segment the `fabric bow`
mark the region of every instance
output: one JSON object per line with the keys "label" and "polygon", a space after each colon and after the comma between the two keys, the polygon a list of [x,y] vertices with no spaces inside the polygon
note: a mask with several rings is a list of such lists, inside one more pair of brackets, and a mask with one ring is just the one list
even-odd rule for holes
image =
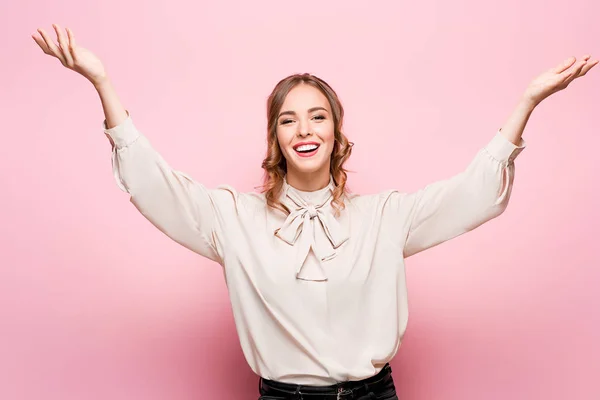
{"label": "fabric bow", "polygon": [[[329,204],[332,197],[331,188],[327,189],[327,194],[324,199],[316,204],[309,204],[291,187],[286,185],[285,196],[285,203],[290,207],[290,213],[282,226],[274,234],[290,245],[297,247],[297,254],[294,261],[296,266],[296,277],[299,279],[315,281],[326,281],[327,277],[321,264],[322,261],[332,257],[335,253],[335,249],[341,246],[348,239],[348,235],[344,233],[340,225],[331,212]],[[334,250],[325,250],[323,244],[317,244],[315,237],[317,226],[321,228]],[[305,262],[311,248],[317,259],[317,265]]]}

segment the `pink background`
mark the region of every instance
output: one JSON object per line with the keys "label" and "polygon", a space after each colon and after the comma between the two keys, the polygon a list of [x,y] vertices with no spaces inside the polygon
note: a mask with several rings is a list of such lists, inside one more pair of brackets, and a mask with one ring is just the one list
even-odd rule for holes
{"label": "pink background", "polygon": [[[29,36],[40,26],[49,30],[53,21],[73,29],[80,44],[100,55],[133,119],[172,165],[210,186],[225,182],[246,191],[259,184],[265,144],[265,99],[277,81],[292,73],[309,71],[325,79],[337,90],[347,110],[346,133],[355,143],[350,184],[355,192],[374,192],[392,187],[409,191],[460,172],[503,123],[532,77],[572,55],[600,55],[598,46],[600,5],[595,0],[551,1],[389,1],[385,2],[311,1],[199,2],[174,0],[35,1],[5,2],[0,6],[2,47],[0,109],[3,113],[0,179],[2,207],[0,273],[0,398],[9,400],[132,399],[257,399],[257,379],[243,360],[220,268],[172,242],[145,220],[118,189],[111,174],[109,144],[101,130],[102,110],[91,84],[41,52]],[[417,256],[407,261],[411,315],[407,336],[392,366],[401,400],[447,399],[594,399],[599,397],[600,334],[598,174],[600,69],[544,102],[535,112],[524,134],[530,146],[519,158],[512,202],[504,215],[473,232]]]}

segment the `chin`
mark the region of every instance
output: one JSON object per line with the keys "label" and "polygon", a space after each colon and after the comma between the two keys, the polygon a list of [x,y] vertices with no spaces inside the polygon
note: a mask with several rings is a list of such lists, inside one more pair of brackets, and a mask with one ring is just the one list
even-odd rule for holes
{"label": "chin", "polygon": [[314,174],[324,170],[324,169],[329,170],[329,165],[325,165],[322,163],[316,164],[316,163],[313,165],[300,165],[296,164],[294,165],[295,169],[298,173],[305,174]]}
{"label": "chin", "polygon": [[290,162],[288,161],[288,165],[291,165],[297,173],[303,174],[307,174],[311,175],[325,170],[329,173],[330,165],[330,156],[325,158],[323,154],[318,154],[314,157],[304,158],[297,155],[294,150],[290,150],[287,155],[288,160],[291,158]]}

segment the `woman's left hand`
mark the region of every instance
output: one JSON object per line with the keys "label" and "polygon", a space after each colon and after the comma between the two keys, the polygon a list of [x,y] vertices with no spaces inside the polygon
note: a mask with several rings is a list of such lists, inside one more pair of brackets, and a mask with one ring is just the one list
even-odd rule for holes
{"label": "woman's left hand", "polygon": [[590,60],[591,56],[586,56],[577,61],[576,57],[571,57],[560,64],[541,74],[530,83],[524,95],[525,100],[529,102],[534,106],[538,105],[542,101],[549,96],[554,93],[564,89],[575,79],[583,76],[592,68],[598,64],[599,60]]}

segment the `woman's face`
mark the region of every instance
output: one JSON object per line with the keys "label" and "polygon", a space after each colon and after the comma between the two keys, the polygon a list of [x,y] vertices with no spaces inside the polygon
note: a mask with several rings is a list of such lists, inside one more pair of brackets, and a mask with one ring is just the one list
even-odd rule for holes
{"label": "woman's face", "polygon": [[286,97],[277,120],[277,125],[276,129],[278,141],[282,152],[287,162],[287,174],[301,179],[305,176],[317,177],[326,176],[327,182],[329,178],[330,161],[334,143],[334,123],[330,104],[321,91],[311,85],[301,84],[292,89]]}

